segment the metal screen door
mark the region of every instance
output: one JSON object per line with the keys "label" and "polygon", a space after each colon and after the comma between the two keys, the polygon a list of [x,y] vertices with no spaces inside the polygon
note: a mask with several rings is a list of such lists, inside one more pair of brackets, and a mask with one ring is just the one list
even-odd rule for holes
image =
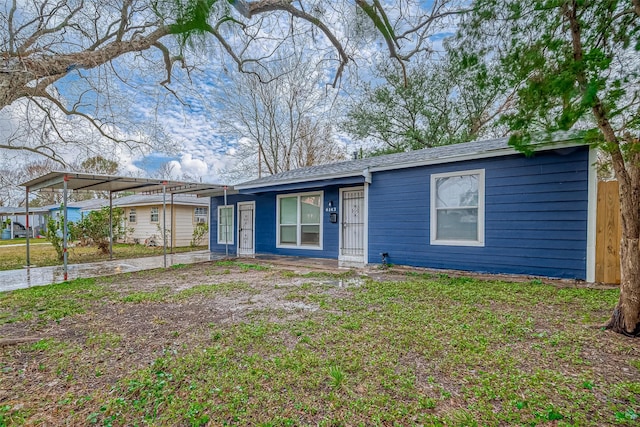
{"label": "metal screen door", "polygon": [[253,255],[255,251],[254,250],[254,207],[253,203],[249,203],[243,204],[239,203],[238,206],[239,211],[238,232],[238,255]]}
{"label": "metal screen door", "polygon": [[341,238],[340,259],[345,261],[360,262],[364,262],[364,239],[365,235],[364,204],[364,189],[344,191],[342,193],[341,211],[342,213],[341,223],[342,231]]}

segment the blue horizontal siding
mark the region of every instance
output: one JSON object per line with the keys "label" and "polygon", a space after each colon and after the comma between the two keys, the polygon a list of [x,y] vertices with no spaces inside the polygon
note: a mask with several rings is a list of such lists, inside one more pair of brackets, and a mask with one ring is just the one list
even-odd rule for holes
{"label": "blue horizontal siding", "polygon": [[588,203],[587,200],[581,201],[572,201],[568,202],[562,201],[555,201],[551,200],[548,202],[530,202],[525,199],[519,203],[516,199],[518,197],[523,197],[524,193],[519,195],[515,196],[511,203],[504,203],[488,205],[487,207],[489,212],[498,210],[504,212],[511,212],[515,214],[521,212],[577,212],[575,213],[586,212]]}
{"label": "blue horizontal siding", "polygon": [[[369,262],[378,263],[382,252],[389,252],[389,262],[398,264],[493,273],[508,273],[586,279],[586,254],[588,187],[588,148],[581,147],[559,152],[543,152],[529,158],[520,155],[374,173],[369,192]],[[430,174],[469,170],[485,169],[485,246],[478,247],[430,245]]]}
{"label": "blue horizontal siding", "polygon": [[230,255],[235,255],[237,252],[237,222],[238,218],[237,205],[238,202],[249,201],[255,200],[253,197],[244,195],[232,195],[227,197],[227,205],[230,205],[234,207],[234,235],[233,244],[226,245],[217,243],[218,239],[218,206],[224,206],[224,197],[212,197],[210,203],[210,230],[209,234],[210,238],[210,250],[215,253],[222,254],[226,253],[227,248]]}
{"label": "blue horizontal siding", "polygon": [[[571,181],[569,182],[555,183],[553,190],[556,191],[562,191],[566,192],[579,191],[583,190],[583,182],[579,181]],[[522,184],[517,187],[518,189],[527,193],[527,194],[548,193],[549,191],[548,185],[540,184]],[[506,179],[501,185],[496,185],[495,181],[492,186],[494,190],[495,194],[514,194],[513,187]]]}
{"label": "blue horizontal siding", "polygon": [[[387,252],[391,263],[446,269],[586,279],[586,251],[589,159],[587,146],[539,153],[529,158],[517,155],[373,173],[369,193],[368,253],[370,263],[380,263],[382,252]],[[338,258],[340,225],[329,221],[330,215],[325,209],[330,201],[338,205],[340,188],[357,186],[362,180],[361,176],[330,181],[291,184],[258,190],[258,194],[228,196],[229,204],[235,205],[239,201],[254,200],[256,204],[256,252],[283,255]],[[430,182],[432,174],[467,170],[485,169],[485,245],[481,247],[430,245]],[[278,194],[318,191],[323,190],[323,250],[276,248],[276,202]],[[224,245],[217,245],[217,206],[222,203],[221,198],[211,198],[211,246],[213,251],[224,252]],[[233,242],[237,242],[237,225]],[[235,243],[229,253],[236,251]]]}
{"label": "blue horizontal siding", "polygon": [[519,222],[507,221],[493,220],[491,221],[485,221],[487,231],[488,230],[502,230],[505,234],[512,231],[521,232],[525,232],[529,230],[540,231],[551,231],[576,230],[580,231],[586,229],[587,226],[586,221],[566,220],[568,221],[556,220],[552,220],[536,221],[535,223],[532,221],[517,221]]}
{"label": "blue horizontal siding", "polygon": [[[588,196],[588,190],[575,190],[571,191],[559,190],[552,192],[546,192],[528,193],[526,200],[529,203],[543,203],[545,204],[549,202],[584,202]],[[514,196],[521,193],[509,193],[493,194],[486,196],[485,200],[488,205],[503,204],[509,204],[514,202]]]}
{"label": "blue horizontal siding", "polygon": [[[229,254],[237,254],[237,203],[245,201],[255,201],[256,216],[255,235],[255,253],[322,258],[338,258],[339,224],[330,222],[330,212],[325,211],[330,201],[337,207],[339,200],[339,190],[342,186],[333,185],[324,188],[312,187],[307,187],[300,191],[267,192],[253,195],[243,194],[228,196],[227,203],[234,206],[234,244],[229,246]],[[277,224],[276,219],[277,195],[315,192],[323,191],[323,205],[321,209],[323,221],[322,250],[301,248],[277,248]],[[225,245],[217,245],[217,207],[224,204],[222,197],[213,197],[211,201],[211,229],[210,236],[211,252],[225,253]]]}

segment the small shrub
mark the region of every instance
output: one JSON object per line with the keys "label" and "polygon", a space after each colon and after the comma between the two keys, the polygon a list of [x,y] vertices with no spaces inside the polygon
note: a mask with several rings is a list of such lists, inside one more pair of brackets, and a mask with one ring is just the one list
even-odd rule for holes
{"label": "small shrub", "polygon": [[110,233],[109,207],[104,207],[99,210],[89,212],[73,227],[75,236],[86,241],[90,245],[94,243],[103,254],[109,253],[109,245],[111,233],[114,240],[123,237],[126,231],[123,225],[124,211],[122,208],[112,208],[112,227]]}
{"label": "small shrub", "polygon": [[193,230],[192,239],[189,246],[194,247],[202,245],[204,238],[208,232],[209,228],[207,223],[197,223]]}
{"label": "small shrub", "polygon": [[[64,234],[63,230],[64,226],[63,217],[54,218],[50,216],[47,220],[46,229],[43,236],[49,241],[56,252],[58,260],[62,261],[64,256],[64,250],[63,246],[64,242],[63,238]],[[75,237],[75,228],[73,222],[67,221],[67,236],[68,240],[73,240]]]}

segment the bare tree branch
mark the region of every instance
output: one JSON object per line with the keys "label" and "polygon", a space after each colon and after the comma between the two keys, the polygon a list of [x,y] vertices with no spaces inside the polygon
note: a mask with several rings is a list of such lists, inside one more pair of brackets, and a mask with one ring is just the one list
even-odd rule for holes
{"label": "bare tree branch", "polygon": [[[296,45],[300,39],[313,44],[323,56],[317,62],[333,61],[333,88],[338,85],[357,48],[347,29],[350,17],[357,21],[356,11],[363,10],[387,43],[390,56],[396,60],[405,74],[404,61],[428,45],[428,36],[434,22],[456,13],[453,4],[460,0],[436,0],[430,14],[424,15],[419,0],[402,0],[389,4],[376,0],[371,5],[365,0],[357,0],[355,9],[350,2],[315,1],[309,8],[303,0],[258,0],[233,4],[243,17],[235,14],[223,0],[182,0],[174,2],[158,2],[151,0],[123,0],[119,2],[104,0],[40,0],[21,3],[14,0],[0,7],[0,32],[4,34],[0,47],[0,111],[23,100],[40,98],[48,101],[39,106],[56,109],[61,113],[83,118],[109,141],[121,140],[121,135],[106,137],[111,129],[118,129],[121,119],[109,100],[115,87],[131,86],[129,67],[133,64],[145,61],[152,67],[163,66],[164,76],[158,80],[167,92],[184,104],[176,85],[174,61],[180,60],[184,71],[190,80],[190,58],[184,55],[192,45],[185,43],[195,35],[212,37],[223,52],[223,56],[234,62],[240,72],[253,74],[266,84],[280,76],[266,66],[277,50]],[[57,91],[71,74],[80,79],[84,85],[93,88],[102,105],[90,105],[62,96],[75,96],[66,91]],[[111,118],[106,122],[101,116],[101,108],[109,112]],[[120,58],[126,58],[126,67],[112,63]],[[114,77],[125,85],[107,83]],[[123,143],[131,145],[133,140],[125,137]],[[53,114],[46,117],[52,121],[60,116]],[[61,142],[69,137],[60,132]],[[50,137],[57,135],[52,126]],[[315,29],[322,36],[315,39]],[[324,15],[327,8],[333,12]]]}

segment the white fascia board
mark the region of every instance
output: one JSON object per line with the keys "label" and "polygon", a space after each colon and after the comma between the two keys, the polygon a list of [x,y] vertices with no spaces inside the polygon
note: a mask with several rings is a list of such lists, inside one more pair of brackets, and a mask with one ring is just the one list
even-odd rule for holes
{"label": "white fascia board", "polygon": [[[375,172],[409,168],[423,166],[473,160],[512,155],[523,153],[511,147],[509,147],[478,153],[472,153],[461,155],[455,155],[447,157],[410,162],[400,163],[382,166],[373,167],[369,168],[371,172]],[[587,145],[583,143],[577,143],[574,140],[567,141],[555,142],[536,146],[534,152],[546,151],[556,149],[574,147]]]}
{"label": "white fascia board", "polygon": [[351,172],[339,174],[327,174],[316,176],[309,178],[294,178],[261,184],[255,185],[235,185],[234,188],[238,190],[249,189],[254,189],[261,188],[306,182],[311,183],[315,181],[319,181],[327,179],[335,179],[353,177],[362,176],[362,170],[357,170]]}

